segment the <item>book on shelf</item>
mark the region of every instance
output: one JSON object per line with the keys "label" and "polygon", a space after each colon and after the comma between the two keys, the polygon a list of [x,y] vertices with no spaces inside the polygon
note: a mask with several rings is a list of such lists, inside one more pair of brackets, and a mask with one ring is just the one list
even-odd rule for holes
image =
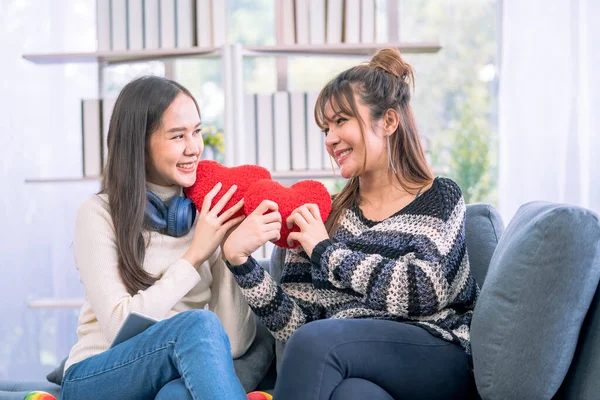
{"label": "book on shelf", "polygon": [[176,5],[176,48],[189,48],[193,46],[194,42],[194,16],[195,18],[193,0],[176,0],[175,7]]}
{"label": "book on shelf", "polygon": [[361,0],[360,27],[360,43],[375,43],[375,0]]}
{"label": "book on shelf", "polygon": [[97,51],[111,51],[111,31],[110,27],[111,23],[111,18],[110,5],[109,1],[96,1],[96,13],[97,35]]}
{"label": "book on shelf", "polygon": [[240,164],[257,164],[258,160],[257,145],[257,129],[256,125],[257,123],[256,112],[257,94],[245,93],[244,108],[245,117],[243,127],[244,125],[244,138],[245,140],[244,145],[246,150],[243,153],[244,159],[240,160]]}
{"label": "book on shelf", "polygon": [[306,113],[307,163],[307,168],[310,170],[319,170],[328,168],[324,164],[324,142],[323,138],[324,136],[314,118],[314,109],[319,92],[309,92],[306,94],[307,102]]}
{"label": "book on shelf", "polygon": [[379,0],[378,5],[379,6],[381,2],[381,7],[385,9],[384,13],[385,13],[386,30],[385,37],[385,42],[395,42],[399,41],[400,35],[400,26],[399,13],[400,7],[399,0],[387,0],[385,1]]}
{"label": "book on shelf", "polygon": [[104,168],[106,164],[107,160],[108,145],[107,143],[110,121],[116,100],[116,98],[105,98],[101,100],[101,110],[102,132],[102,167]]}
{"label": "book on shelf", "polygon": [[[387,4],[388,0],[380,0],[375,0],[375,15],[374,19],[375,23],[375,39],[374,39],[376,43],[387,43],[388,33],[388,21],[391,17],[388,12],[387,8]],[[398,1],[396,0],[389,0],[390,1]]]}
{"label": "book on shelf", "polygon": [[83,177],[100,176],[102,169],[102,145],[101,122],[101,104],[99,99],[82,99],[81,104],[82,128],[82,145]]}
{"label": "book on shelf", "polygon": [[326,3],[321,0],[309,0],[309,40],[310,44],[324,44],[326,35]]}
{"label": "book on shelf", "polygon": [[294,11],[295,15],[295,31],[296,43],[300,45],[305,45],[309,44],[310,40],[309,25],[309,9],[308,0],[295,0],[295,7]]}
{"label": "book on shelf", "polygon": [[326,23],[326,40],[328,44],[338,44],[342,43],[343,31],[343,25],[344,7],[343,0],[327,0]]}
{"label": "book on shelf", "polygon": [[290,103],[291,147],[292,151],[291,158],[291,164],[292,170],[307,170],[307,164],[306,127],[306,93],[302,92],[290,92]]}
{"label": "book on shelf", "polygon": [[244,104],[245,120],[244,118],[245,158],[239,163],[250,163],[260,165],[276,173],[282,173],[298,171],[327,171],[332,168],[326,153],[323,133],[314,119],[314,109],[319,92],[292,92],[282,91],[269,94],[245,94]]}
{"label": "book on shelf", "polygon": [[290,117],[289,92],[277,92],[272,95],[273,107],[273,143],[275,160],[274,161],[274,171],[289,171],[291,167],[290,126]]}
{"label": "book on shelf", "polygon": [[296,42],[295,33],[295,29],[294,4],[294,0],[279,0],[278,6],[281,7],[281,13],[279,18],[276,18],[277,29],[278,33],[280,30],[282,35],[281,40],[283,45],[292,45]]}
{"label": "book on shelf", "polygon": [[159,0],[144,0],[143,27],[144,25],[144,41],[143,45],[145,49],[156,49],[160,48],[160,13]]}
{"label": "book on shelf", "polygon": [[159,5],[160,17],[159,21],[160,33],[160,48],[170,49],[175,48],[176,41],[175,36],[175,0],[160,0]]}
{"label": "book on shelf", "polygon": [[256,94],[257,145],[257,163],[270,171],[274,171],[273,140],[273,111],[272,94]]}
{"label": "book on shelf", "polygon": [[140,50],[144,48],[144,25],[143,16],[144,9],[143,4],[143,0],[127,0],[127,48],[130,50]]}
{"label": "book on shelf", "polygon": [[111,0],[110,4],[111,22],[110,20],[111,42],[111,50],[116,51],[122,51],[127,50],[127,0]]}
{"label": "book on shelf", "polygon": [[222,0],[212,0],[211,6],[212,36],[212,46],[217,47],[224,46],[227,42],[227,16],[226,1]]}
{"label": "book on shelf", "polygon": [[344,42],[350,44],[358,44],[360,41],[360,12],[361,0],[345,0],[344,9]]}
{"label": "book on shelf", "polygon": [[195,23],[196,29],[196,42],[198,47],[206,48],[212,46],[212,9],[211,0],[196,0],[196,19]]}

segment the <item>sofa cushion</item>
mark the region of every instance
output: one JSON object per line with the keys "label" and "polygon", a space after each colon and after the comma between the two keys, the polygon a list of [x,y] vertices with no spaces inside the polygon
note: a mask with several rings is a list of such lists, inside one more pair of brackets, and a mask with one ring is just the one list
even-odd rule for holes
{"label": "sofa cushion", "polygon": [[598,398],[600,391],[600,355],[600,286],[596,291],[592,304],[584,322],[579,338],[577,349],[572,363],[566,378],[561,389],[559,398],[572,399],[593,399]]}
{"label": "sofa cushion", "polygon": [[47,378],[48,382],[53,383],[60,386],[62,383],[63,376],[64,372],[64,368],[68,357],[65,357],[58,366],[51,371],[51,372],[46,375],[46,380]]}
{"label": "sofa cushion", "polygon": [[476,203],[467,205],[466,220],[465,228],[467,248],[471,270],[474,278],[479,286],[482,287],[487,273],[490,261],[500,238],[504,230],[504,225],[501,216],[491,205],[482,203]]}
{"label": "sofa cushion", "polygon": [[600,276],[600,225],[597,214],[579,207],[539,202],[533,202],[521,207],[503,234],[494,254],[472,319],[471,338],[475,377],[478,390],[483,399],[508,399],[512,398],[549,399],[556,393],[567,372],[575,351],[579,332],[597,287]]}
{"label": "sofa cushion", "polygon": [[267,374],[275,356],[275,340],[271,334],[261,322],[257,322],[256,336],[252,345],[244,355],[234,360],[234,365],[235,371],[246,392],[254,391]]}

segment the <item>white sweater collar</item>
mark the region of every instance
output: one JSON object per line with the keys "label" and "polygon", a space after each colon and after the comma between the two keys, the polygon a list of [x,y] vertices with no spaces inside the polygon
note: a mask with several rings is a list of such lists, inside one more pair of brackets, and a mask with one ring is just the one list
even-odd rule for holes
{"label": "white sweater collar", "polygon": [[183,188],[177,185],[167,186],[162,186],[148,182],[146,182],[147,189],[157,195],[167,206],[172,198],[176,196],[183,196]]}

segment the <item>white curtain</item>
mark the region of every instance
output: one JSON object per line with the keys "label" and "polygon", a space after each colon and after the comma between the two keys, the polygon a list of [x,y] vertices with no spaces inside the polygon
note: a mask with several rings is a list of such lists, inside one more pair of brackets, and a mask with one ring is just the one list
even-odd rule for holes
{"label": "white curtain", "polygon": [[507,223],[521,204],[529,201],[540,200],[579,205],[600,212],[600,0],[504,0],[502,13],[501,68],[499,103],[500,166],[499,201],[500,212]]}
{"label": "white curtain", "polygon": [[64,358],[76,340],[77,309],[33,309],[28,306],[31,301],[43,298],[62,298],[81,297],[83,293],[74,264],[71,245],[77,208],[83,200],[98,190],[99,182],[55,183],[31,184],[24,181],[29,178],[75,177],[82,174],[80,99],[97,97],[97,67],[93,64],[51,65],[36,65],[23,59],[22,54],[30,53],[93,51],[95,47],[95,0],[0,0],[0,48],[2,52],[0,67],[0,297],[2,320],[0,324],[0,379],[40,380]]}

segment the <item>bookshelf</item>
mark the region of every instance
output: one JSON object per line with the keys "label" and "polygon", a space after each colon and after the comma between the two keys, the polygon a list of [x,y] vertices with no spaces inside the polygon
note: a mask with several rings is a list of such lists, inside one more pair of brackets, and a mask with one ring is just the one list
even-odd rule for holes
{"label": "bookshelf", "polygon": [[437,42],[422,42],[412,43],[395,42],[391,43],[369,43],[351,44],[345,43],[339,44],[297,45],[248,46],[244,48],[244,56],[313,56],[330,57],[334,56],[353,57],[358,57],[363,58],[373,54],[379,49],[383,47],[391,47],[398,48],[403,54],[432,54],[437,52],[441,49],[441,45]]}
{"label": "bookshelf", "polygon": [[221,48],[212,47],[208,48],[191,47],[189,48],[154,49],[111,51],[84,52],[78,53],[46,53],[24,54],[23,58],[35,64],[53,64],[76,63],[96,63],[110,65],[173,59],[189,57],[220,57]]}
{"label": "bookshelf", "polygon": [[[223,8],[224,0],[184,0],[192,9],[197,21],[192,23],[186,35],[187,39],[192,35],[195,39],[183,41],[170,37],[175,44],[172,48],[141,48],[104,50],[91,52],[36,53],[24,54],[23,58],[37,65],[76,63],[98,63],[98,102],[103,101],[103,68],[111,65],[136,63],[152,61],[164,61],[167,68],[173,60],[188,58],[217,58],[222,60],[225,104],[224,121],[225,143],[225,164],[230,166],[249,163],[261,163],[259,154],[278,152],[272,143],[265,150],[256,148],[255,153],[248,154],[248,146],[258,146],[251,140],[263,130],[258,123],[254,123],[254,132],[248,128],[248,112],[247,95],[244,90],[243,63],[244,58],[263,57],[273,57],[277,60],[278,92],[273,94],[273,98],[287,91],[287,78],[279,79],[281,75],[286,76],[287,60],[291,57],[353,57],[365,59],[383,47],[394,47],[406,54],[436,54],[442,47],[439,42],[404,42],[398,39],[397,0],[386,0],[388,42],[375,44],[375,21],[370,21],[369,43],[360,43],[361,38],[365,36],[364,23],[348,25],[346,8],[358,2],[354,0],[331,0],[323,1],[297,0],[273,0],[275,9],[276,45],[244,46],[239,43],[227,44],[223,39],[226,25],[222,16],[212,20],[212,40],[206,40],[197,23],[200,19],[199,8],[213,3]],[[321,155],[308,154],[307,160],[294,167],[292,147],[298,153],[293,139],[286,142],[292,156],[282,162],[288,162],[289,170],[281,167],[282,160],[273,155],[272,175],[275,180],[294,179],[328,179],[340,177],[339,173],[333,171],[321,148]],[[99,181],[104,155],[100,154],[100,167],[87,170],[85,160],[83,176],[29,178],[24,181],[28,184],[68,184]],[[97,0],[98,24],[98,46],[103,49],[123,40],[115,40],[115,35],[106,24],[106,10],[102,11],[104,2]],[[325,20],[325,30],[314,43],[305,43],[315,38],[313,11],[314,7],[322,9],[318,17]],[[309,7],[310,25],[293,20],[290,32],[290,18],[299,18],[293,14],[299,7]],[[100,145],[95,137],[88,141],[100,149],[85,150],[85,141],[82,155],[105,151],[105,133],[100,127]],[[330,12],[330,7],[337,7],[338,21],[334,24],[338,35],[336,42],[329,42],[331,35],[331,27],[327,25],[335,14]],[[340,31],[348,26],[357,26],[359,42],[344,42],[351,36]],[[305,134],[317,135],[309,131],[309,110],[311,103],[305,96],[304,125]],[[314,139],[306,139],[306,147],[300,147],[300,151],[310,152],[316,144]],[[295,137],[293,116],[289,114],[287,122],[291,138]],[[111,108],[101,104],[101,116],[105,124]],[[361,12],[353,12],[354,18],[363,18]],[[160,32],[154,36],[162,37],[157,43],[165,39]],[[92,161],[92,165],[97,165],[98,160],[96,156]],[[311,29],[301,35],[299,29]],[[275,140],[275,132],[271,132],[271,140]],[[315,162],[315,157],[320,157],[320,162]],[[132,12],[125,12],[128,19]],[[126,42],[130,43],[130,31]],[[143,35],[149,36],[146,28]],[[137,0],[126,4],[137,4]],[[146,36],[143,43],[149,43]],[[290,106],[293,100],[290,92]],[[268,142],[263,136],[262,143]],[[207,25],[204,20],[202,30]],[[276,100],[271,100],[274,108]],[[273,125],[276,117],[272,115]],[[131,28],[129,23],[126,30]]]}
{"label": "bookshelf", "polygon": [[[71,53],[44,53],[24,54],[23,58],[33,63],[42,65],[47,64],[82,63],[99,63],[107,65],[111,65],[162,60],[176,59],[188,57],[211,57],[216,58],[220,57],[222,48],[210,48],[190,47],[190,48],[132,50]],[[293,45],[247,46],[243,48],[243,55],[248,57],[257,56],[323,56],[364,57],[373,53],[381,47],[394,47],[406,54],[432,54],[438,52],[442,46],[436,42],[407,43],[397,42],[379,44]]]}

